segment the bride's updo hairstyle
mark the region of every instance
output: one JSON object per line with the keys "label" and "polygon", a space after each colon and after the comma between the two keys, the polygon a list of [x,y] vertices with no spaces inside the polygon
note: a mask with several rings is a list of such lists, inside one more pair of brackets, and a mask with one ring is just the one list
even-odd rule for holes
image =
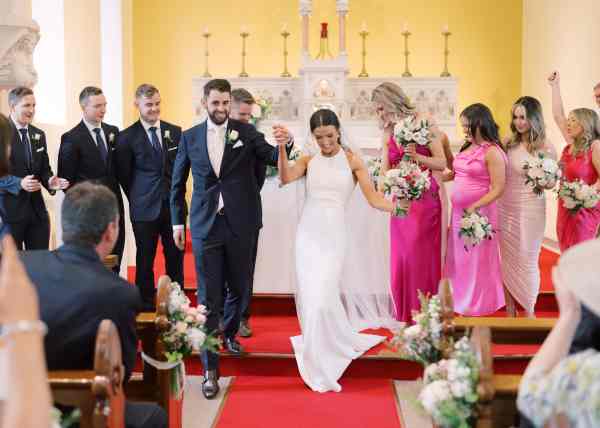
{"label": "bride's updo hairstyle", "polygon": [[[322,126],[334,126],[336,130],[340,133],[340,123],[338,118],[334,111],[327,109],[319,109],[313,113],[311,117],[309,122],[311,133],[314,133],[315,129]],[[342,144],[340,135],[338,140],[338,144]]]}

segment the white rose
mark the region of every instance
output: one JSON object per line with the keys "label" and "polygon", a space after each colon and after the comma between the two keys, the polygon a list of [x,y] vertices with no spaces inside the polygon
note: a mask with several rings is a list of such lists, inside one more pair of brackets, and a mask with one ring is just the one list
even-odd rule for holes
{"label": "white rose", "polygon": [[407,339],[411,340],[417,338],[421,333],[421,326],[417,324],[414,325],[404,330],[404,334]]}
{"label": "white rose", "polygon": [[164,137],[165,139],[169,139],[171,138],[170,135],[170,130],[165,130]]}
{"label": "white rose", "polygon": [[192,328],[188,330],[187,335],[188,341],[191,343],[192,347],[195,351],[199,351],[204,343],[206,338],[206,334],[201,330],[196,328]]}
{"label": "white rose", "polygon": [[598,202],[598,197],[595,195],[591,195],[591,196],[585,199],[584,204],[583,204],[585,208],[591,208],[595,207]]}
{"label": "white rose", "polygon": [[581,187],[575,190],[575,198],[580,201],[586,200],[585,199],[587,195],[586,189],[582,187]]}
{"label": "white rose", "polygon": [[178,321],[175,326],[175,330],[179,333],[185,333],[187,329],[187,325],[186,323],[182,321]]}
{"label": "white rose", "polygon": [[528,170],[528,176],[533,179],[538,179],[544,176],[544,171],[537,165],[532,168]]}
{"label": "white rose", "polygon": [[464,229],[469,229],[473,226],[473,222],[470,217],[471,216],[466,216],[468,217],[463,217],[461,220],[461,228]]}
{"label": "white rose", "polygon": [[393,130],[394,135],[398,136],[401,135],[403,130],[402,123],[397,123],[394,127],[394,132]]}
{"label": "white rose", "polygon": [[469,384],[466,382],[451,382],[450,387],[452,394],[456,397],[464,397],[469,391]]}
{"label": "white rose", "polygon": [[110,133],[109,136],[109,142],[113,142],[115,137],[115,134],[114,133]]}
{"label": "white rose", "polygon": [[39,133],[35,133],[37,134],[34,134],[34,140],[39,141],[41,139],[41,135]]}
{"label": "white rose", "polygon": [[229,134],[229,137],[231,141],[236,141],[238,139],[239,135],[238,131],[236,130],[231,130]]}
{"label": "white rose", "polygon": [[568,196],[564,196],[563,199],[563,203],[566,209],[572,209],[576,207],[577,205],[577,201],[572,198]]}
{"label": "white rose", "polygon": [[546,172],[551,174],[555,174],[558,169],[558,164],[553,159],[549,158],[545,158],[542,162],[542,169]]}

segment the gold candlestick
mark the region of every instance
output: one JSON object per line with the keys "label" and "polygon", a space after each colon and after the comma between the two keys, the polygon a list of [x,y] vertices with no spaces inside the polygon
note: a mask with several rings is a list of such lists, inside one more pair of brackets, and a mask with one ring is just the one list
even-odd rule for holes
{"label": "gold candlestick", "polygon": [[404,46],[405,66],[405,70],[403,74],[401,75],[404,77],[412,77],[412,75],[409,70],[408,63],[408,58],[409,54],[408,47],[408,37],[412,34],[407,30],[405,30],[401,33],[404,37]]}
{"label": "gold candlestick", "polygon": [[249,76],[245,69],[246,49],[246,38],[250,35],[248,34],[250,33],[243,29],[240,35],[242,38],[242,70],[240,74],[239,73],[239,77],[247,77]]}
{"label": "gold candlestick", "polygon": [[281,35],[283,38],[283,48],[284,66],[284,70],[281,74],[281,77],[291,77],[291,75],[288,70],[288,65],[287,60],[288,56],[287,43],[287,39],[290,35],[290,33],[289,33],[286,29],[282,30]]}
{"label": "gold candlestick", "polygon": [[212,76],[209,71],[209,39],[211,35],[206,29],[204,33],[203,32],[203,36],[205,39],[205,69],[204,73],[202,77],[207,78],[211,78]]}
{"label": "gold candlestick", "polygon": [[366,39],[369,34],[369,33],[366,29],[362,29],[359,33],[362,39],[362,68],[361,72],[358,76],[358,77],[365,78],[369,76],[366,69],[366,54],[367,56],[366,47]]}
{"label": "gold candlestick", "polygon": [[451,76],[448,70],[448,57],[449,53],[448,46],[448,40],[449,36],[453,33],[450,32],[446,29],[441,33],[444,37],[445,41],[444,56],[444,69],[442,73],[439,75],[442,77],[449,77]]}

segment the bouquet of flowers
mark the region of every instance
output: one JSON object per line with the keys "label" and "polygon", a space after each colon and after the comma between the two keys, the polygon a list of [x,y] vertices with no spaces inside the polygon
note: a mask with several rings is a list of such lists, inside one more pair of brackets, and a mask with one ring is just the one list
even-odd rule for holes
{"label": "bouquet of flowers", "polygon": [[[426,119],[418,119],[414,116],[409,116],[395,124],[393,133],[395,141],[405,147],[409,144],[416,144],[422,146],[427,146],[431,139],[430,125]],[[404,155],[404,160],[407,160],[407,155]]]}
{"label": "bouquet of flowers", "polygon": [[540,151],[534,161],[525,161],[523,164],[523,169],[525,172],[525,184],[533,186],[533,192],[540,197],[549,184],[557,182],[563,175],[558,163],[554,159],[547,157]]}
{"label": "bouquet of flowers", "polygon": [[207,335],[204,328],[207,312],[206,306],[201,305],[194,307],[190,306],[190,301],[177,282],[173,282],[170,286],[168,301],[168,328],[160,334],[165,348],[165,355],[169,363],[177,364],[171,371],[171,389],[179,397],[184,375],[181,368],[183,360],[194,352],[198,352],[207,349],[216,352],[219,345],[219,339],[211,334]]}
{"label": "bouquet of flowers", "polygon": [[417,163],[406,161],[400,161],[396,169],[391,169],[386,172],[383,182],[383,191],[386,196],[390,197],[392,201],[396,203],[394,215],[399,216],[404,216],[408,214],[408,211],[399,205],[401,200],[412,201],[418,200],[430,189],[431,183],[430,174],[429,170],[422,170]]}
{"label": "bouquet of flowers", "polygon": [[427,366],[424,372],[423,387],[419,395],[419,402],[424,409],[432,418],[437,426],[448,428],[470,428],[477,414],[477,402],[478,398],[477,389],[480,366],[476,355],[471,346],[469,339],[465,336],[454,344],[454,349],[451,358],[442,360]]}
{"label": "bouquet of flowers", "polygon": [[[303,154],[302,149],[294,145],[288,155],[289,166],[293,166],[296,160],[298,160]],[[267,165],[266,170],[266,178],[270,178],[278,176],[278,167],[276,166]]]}
{"label": "bouquet of flowers", "polygon": [[55,407],[51,407],[51,428],[69,428],[79,422],[81,417],[81,413],[78,408],[74,409],[70,414],[63,414],[60,410]]}
{"label": "bouquet of flowers", "polygon": [[396,332],[390,342],[393,349],[403,358],[418,362],[424,366],[439,361],[443,356],[443,352],[448,346],[448,339],[444,339],[441,318],[441,306],[439,297],[436,295],[429,297],[418,290],[421,306],[420,311],[414,311],[413,316],[413,320],[415,324],[409,327],[405,327]]}
{"label": "bouquet of flowers", "polygon": [[258,96],[254,98],[256,107],[253,111],[250,121],[254,126],[258,128],[260,121],[267,119],[270,114],[272,110],[272,100]]}
{"label": "bouquet of flowers", "polygon": [[369,175],[373,183],[376,190],[378,185],[378,180],[381,174],[382,160],[380,157],[368,157],[366,162]]}
{"label": "bouquet of flowers", "polygon": [[561,182],[558,192],[559,199],[562,199],[563,204],[572,214],[576,214],[581,208],[592,208],[596,206],[600,200],[600,195],[595,187],[587,184],[581,180],[572,181],[570,182],[565,180]]}
{"label": "bouquet of flowers", "polygon": [[485,239],[491,240],[494,232],[488,218],[477,211],[469,214],[465,211],[461,220],[460,226],[459,235],[463,240],[465,244],[465,249],[468,250],[468,246],[474,247],[480,244]]}

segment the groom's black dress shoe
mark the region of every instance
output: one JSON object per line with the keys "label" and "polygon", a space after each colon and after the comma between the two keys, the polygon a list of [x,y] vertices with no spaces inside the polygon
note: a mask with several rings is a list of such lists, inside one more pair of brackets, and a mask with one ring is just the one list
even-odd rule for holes
{"label": "groom's black dress shoe", "polygon": [[219,391],[219,387],[218,378],[219,378],[217,370],[207,370],[204,375],[204,380],[202,384],[202,392],[206,399],[212,399],[216,397]]}
{"label": "groom's black dress shoe", "polygon": [[242,347],[238,341],[234,338],[225,338],[224,345],[225,349],[231,354],[240,355],[244,352]]}

